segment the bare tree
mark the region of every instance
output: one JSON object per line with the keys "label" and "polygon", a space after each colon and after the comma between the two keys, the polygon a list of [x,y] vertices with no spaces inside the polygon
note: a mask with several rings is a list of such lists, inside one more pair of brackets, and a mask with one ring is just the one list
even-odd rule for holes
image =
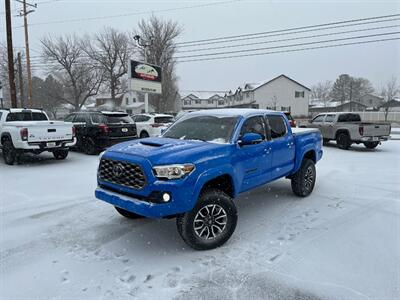
{"label": "bare tree", "polygon": [[386,85],[381,88],[381,96],[385,99],[386,103],[384,107],[385,119],[387,121],[388,114],[390,109],[390,103],[388,103],[396,97],[396,96],[400,94],[400,86],[397,82],[397,78],[395,76],[391,76],[393,77],[386,83]]}
{"label": "bare tree", "polygon": [[341,74],[336,80],[333,85],[332,90],[330,94],[331,98],[344,104],[347,101],[358,101],[363,95],[374,92],[372,85],[368,79],[362,78],[356,78],[351,76],[347,74]]}
{"label": "bare tree", "polygon": [[[134,35],[138,34],[146,41],[151,41],[151,44],[148,48],[148,62],[158,65],[162,67],[162,95],[152,95],[149,98],[150,102],[159,112],[164,111],[174,110],[178,92],[177,81],[178,79],[175,72],[176,66],[176,61],[174,58],[176,51],[176,39],[179,37],[183,30],[176,22],[170,21],[165,21],[154,16],[149,19],[140,21],[138,25],[138,32],[134,32]],[[140,49],[140,53],[143,59],[144,57],[144,49]]]}
{"label": "bare tree", "polygon": [[64,87],[64,93],[63,97],[64,101],[74,106],[76,110],[80,110],[88,98],[97,94],[104,78],[103,71],[89,63],[81,47],[81,43],[75,35],[70,35],[65,37],[60,36],[55,38],[47,37],[41,40],[42,45],[43,59],[56,64],[51,69],[51,71]]}
{"label": "bare tree", "polygon": [[133,52],[129,46],[129,40],[127,34],[118,31],[112,28],[108,27],[101,32],[92,37],[86,36],[82,41],[82,48],[86,55],[90,58],[93,63],[93,66],[99,68],[104,72],[106,88],[110,90],[112,102],[115,104],[115,99],[116,93],[120,91],[122,78],[127,72],[127,62],[132,53]]}
{"label": "bare tree", "polygon": [[311,88],[311,92],[312,96],[313,99],[317,99],[323,103],[324,107],[327,107],[327,103],[329,102],[331,98],[330,94],[332,89],[332,82],[327,80],[328,81],[320,82],[318,83]]}

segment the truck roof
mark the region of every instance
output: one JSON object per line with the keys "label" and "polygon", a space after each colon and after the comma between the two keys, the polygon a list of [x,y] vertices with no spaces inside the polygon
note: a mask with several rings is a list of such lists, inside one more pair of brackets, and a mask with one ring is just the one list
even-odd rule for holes
{"label": "truck roof", "polygon": [[7,109],[0,109],[0,111],[8,111],[12,113],[26,112],[30,111],[28,112],[43,112],[43,110],[39,109],[22,108],[11,108]]}
{"label": "truck roof", "polygon": [[284,114],[281,112],[270,110],[261,109],[243,108],[226,108],[224,109],[218,109],[202,110],[189,113],[191,115],[204,115],[225,116],[241,116],[246,117],[262,113],[280,114]]}

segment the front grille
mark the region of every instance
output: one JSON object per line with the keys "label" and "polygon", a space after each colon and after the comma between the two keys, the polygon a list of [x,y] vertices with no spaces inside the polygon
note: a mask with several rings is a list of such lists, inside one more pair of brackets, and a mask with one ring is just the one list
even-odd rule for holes
{"label": "front grille", "polygon": [[127,187],[135,189],[142,189],[146,184],[146,178],[142,169],[139,165],[125,162],[107,159],[101,159],[98,174],[100,180]]}

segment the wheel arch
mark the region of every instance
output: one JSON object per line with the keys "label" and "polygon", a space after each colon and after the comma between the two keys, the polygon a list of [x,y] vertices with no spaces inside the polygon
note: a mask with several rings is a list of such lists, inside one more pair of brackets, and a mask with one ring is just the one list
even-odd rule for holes
{"label": "wheel arch", "polygon": [[343,133],[348,135],[349,137],[350,138],[351,138],[350,133],[348,129],[346,129],[340,128],[342,129],[338,129],[335,134],[335,140],[336,140],[339,134]]}
{"label": "wheel arch", "polygon": [[0,140],[2,146],[4,142],[4,141],[8,140],[7,139],[11,141],[12,143],[12,138],[10,133],[6,132],[7,133],[2,133]]}

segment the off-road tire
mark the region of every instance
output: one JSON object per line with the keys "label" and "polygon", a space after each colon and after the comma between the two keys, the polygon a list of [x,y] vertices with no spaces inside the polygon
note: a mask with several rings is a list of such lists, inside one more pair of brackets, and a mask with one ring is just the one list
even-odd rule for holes
{"label": "off-road tire", "polygon": [[[216,248],[222,246],[232,235],[236,227],[237,221],[237,209],[232,199],[228,195],[221,191],[216,189],[206,189],[200,196],[196,205],[192,210],[177,217],[177,229],[183,240],[192,248],[196,250],[207,250]],[[207,221],[202,221],[198,218],[202,218],[202,214],[207,217]],[[206,229],[211,237],[208,238]],[[209,211],[209,215],[203,213]],[[203,237],[201,233],[206,236]],[[224,223],[226,225],[220,225]],[[203,230],[205,232],[199,232]]]}
{"label": "off-road tire", "polygon": [[336,140],[337,144],[340,149],[347,150],[349,149],[352,143],[348,134],[344,132],[342,132],[337,135]]}
{"label": "off-road tire", "polygon": [[67,158],[68,154],[69,151],[64,149],[60,149],[62,150],[55,150],[53,151],[53,155],[56,160],[63,160]]}
{"label": "off-road tire", "polygon": [[302,162],[300,169],[292,176],[291,180],[291,184],[292,190],[294,194],[300,197],[305,197],[311,194],[315,185],[316,177],[316,170],[314,162],[310,159],[305,158]]}
{"label": "off-road tire", "polygon": [[381,142],[377,141],[375,142],[364,142],[364,146],[368,149],[372,149],[376,148],[379,144]]}
{"label": "off-road tire", "polygon": [[98,153],[98,151],[93,140],[90,138],[86,138],[84,141],[82,146],[83,148],[84,153],[88,155],[94,155]]}
{"label": "off-road tire", "polygon": [[115,208],[116,209],[118,213],[127,218],[132,219],[134,219],[145,218],[142,216],[134,213],[118,207],[116,205]]}
{"label": "off-road tire", "polygon": [[142,131],[140,134],[140,138],[145,138],[149,137],[149,135],[147,131]]}
{"label": "off-road tire", "polygon": [[12,141],[11,141],[8,139],[7,139],[3,142],[2,149],[2,153],[4,161],[7,165],[12,165],[17,161],[18,155],[16,150],[13,145]]}

